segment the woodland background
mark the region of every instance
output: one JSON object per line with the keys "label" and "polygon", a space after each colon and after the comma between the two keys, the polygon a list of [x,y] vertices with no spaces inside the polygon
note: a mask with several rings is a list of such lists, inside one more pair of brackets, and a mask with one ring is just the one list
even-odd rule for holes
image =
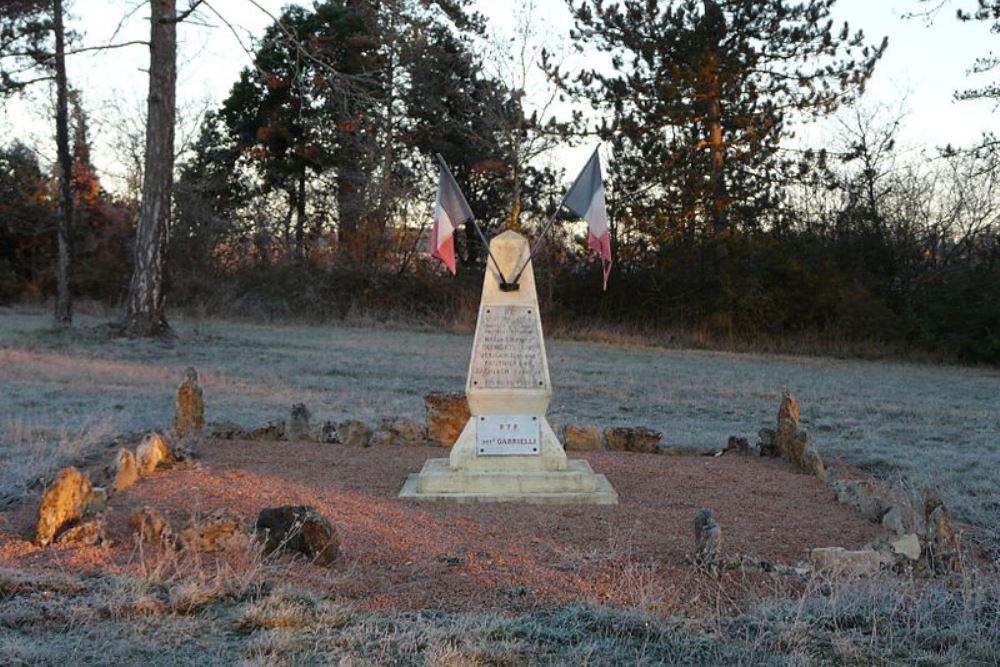
{"label": "woodland background", "polygon": [[[71,324],[74,302],[98,302],[123,311],[121,331],[134,335],[168,334],[170,311],[276,320],[400,319],[439,326],[472,321],[478,299],[485,252],[471,230],[459,239],[460,271],[453,277],[425,255],[436,182],[435,153],[447,160],[488,236],[510,227],[534,237],[555,210],[578,165],[553,166],[560,145],[602,145],[615,266],[606,292],[600,292],[600,261],[585,245],[585,226],[568,219],[545,240],[535,268],[547,325],[566,330],[621,330],[657,340],[676,335],[708,346],[789,349],[805,339],[818,350],[884,351],[968,362],[1000,363],[1000,140],[986,128],[975,146],[945,146],[917,155],[896,149],[903,113],[865,103],[864,88],[887,45],[883,39],[828,21],[835,0],[690,0],[608,3],[569,0],[575,23],[557,37],[538,30],[529,1],[517,5],[519,32],[511,43],[492,42],[484,18],[465,0],[322,0],[312,5],[290,4],[249,48],[247,66],[222,104],[190,119],[174,109],[170,32],[202,16],[226,23],[205,0],[152,0],[150,107],[145,118],[121,125],[120,158],[132,167],[127,186],[108,190],[91,161],[87,93],[66,79],[64,58],[99,46],[75,36],[60,0],[11,0],[0,7],[0,100],[50,89],[58,158],[52,165],[15,136],[0,142],[0,304],[54,301],[56,323]],[[978,21],[1000,32],[999,0],[913,1],[913,13],[938,21]],[[814,147],[795,139],[794,125],[836,113],[839,130]],[[959,98],[1000,99],[1000,87],[990,84],[956,93]],[[577,47],[603,55],[588,67],[566,66]],[[985,53],[975,68],[988,73],[999,61]],[[543,71],[545,85],[529,92],[528,80]]]}

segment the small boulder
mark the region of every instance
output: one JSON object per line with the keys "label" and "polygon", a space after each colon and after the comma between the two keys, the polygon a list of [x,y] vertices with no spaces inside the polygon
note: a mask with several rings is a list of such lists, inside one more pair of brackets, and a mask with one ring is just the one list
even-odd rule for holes
{"label": "small boulder", "polygon": [[88,476],[74,467],[70,467],[63,470],[46,492],[39,507],[34,540],[35,545],[44,547],[51,543],[57,532],[68,523],[82,518],[90,498],[92,486]]}
{"label": "small boulder", "polygon": [[193,367],[187,367],[186,372],[186,379],[178,388],[175,403],[175,409],[174,430],[178,438],[197,437],[202,435],[204,428],[204,404],[202,388],[198,384],[198,373]]}
{"label": "small boulder", "polygon": [[910,533],[890,542],[889,547],[894,554],[900,555],[911,561],[919,561],[922,551],[922,547],[919,537],[915,534]]}
{"label": "small boulder", "polygon": [[284,439],[285,431],[285,422],[282,420],[272,420],[259,427],[251,430],[245,434],[245,439],[253,441],[279,441]]}
{"label": "small boulder", "polygon": [[943,502],[935,496],[931,496],[925,502],[925,522],[927,533],[927,555],[928,563],[934,571],[939,574],[958,571],[960,567],[957,536],[951,516]]}
{"label": "small boulder", "polygon": [[379,420],[377,427],[371,438],[371,444],[375,446],[388,445],[417,446],[426,444],[427,434],[425,425],[410,419],[399,417],[384,417]]}
{"label": "small boulder", "polygon": [[424,397],[426,416],[427,438],[443,447],[450,448],[458,439],[471,416],[467,400],[464,394],[449,392],[433,392]]}
{"label": "small boulder", "polygon": [[168,542],[172,532],[169,524],[163,514],[156,510],[147,506],[133,514],[129,523],[130,531],[138,544],[149,544],[157,546],[163,546]]}
{"label": "small boulder", "polygon": [[236,440],[247,439],[247,433],[240,424],[232,421],[219,421],[208,423],[207,432],[209,437],[214,439],[231,440]]}
{"label": "small boulder", "polygon": [[323,421],[311,425],[308,439],[320,443],[334,443],[338,442],[337,437],[337,428],[335,423],[331,421]]}
{"label": "small boulder", "polygon": [[332,524],[313,507],[289,505],[261,510],[255,525],[255,533],[264,546],[265,555],[278,550],[302,554],[319,565],[330,566],[336,559],[339,552],[339,538]]}
{"label": "small boulder", "polygon": [[754,572],[773,572],[780,566],[756,554],[748,553],[739,553],[725,555],[720,559],[718,564],[720,569],[725,570],[738,570],[749,573]]}
{"label": "small boulder", "polygon": [[195,552],[212,552],[223,551],[243,547],[249,544],[249,538],[239,517],[222,510],[218,510],[199,520],[193,521],[191,525],[181,530],[178,535],[179,541],[183,548]]}
{"label": "small boulder", "polygon": [[149,433],[136,450],[136,463],[139,476],[143,477],[151,475],[158,466],[170,462],[170,450],[163,438],[159,434],[153,433]]}
{"label": "small boulder", "polygon": [[363,422],[358,420],[347,420],[338,424],[336,428],[336,440],[340,443],[349,446],[367,447],[371,445],[372,432],[369,426]]}
{"label": "small boulder", "polygon": [[722,534],[721,529],[717,522],[711,509],[703,508],[697,514],[694,522],[695,538],[695,553],[694,560],[696,565],[703,569],[716,570],[719,562],[719,551],[721,546]]}
{"label": "small boulder", "polygon": [[800,430],[792,436],[787,444],[787,449],[784,458],[804,471],[809,472],[806,468],[805,459],[807,451],[812,450],[815,455],[815,449],[811,443],[811,439],[807,432]]}
{"label": "small boulder", "polygon": [[663,437],[660,432],[646,427],[615,427],[605,430],[604,435],[610,451],[621,451],[647,453],[659,453],[660,443]]}
{"label": "small boulder", "polygon": [[107,543],[104,533],[104,523],[99,519],[95,519],[75,525],[64,532],[54,541],[59,545],[73,547],[78,547],[93,546]]}
{"label": "small boulder", "polygon": [[789,389],[785,386],[782,402],[777,416],[776,445],[779,456],[793,462],[797,462],[800,458],[794,456],[793,451],[796,447],[795,440],[799,430],[800,416],[798,404]]}
{"label": "small boulder", "polygon": [[827,478],[827,473],[822,459],[814,447],[808,446],[802,454],[800,465],[801,469],[808,474],[817,476],[820,480],[825,482]]}
{"label": "small boulder", "polygon": [[898,536],[902,536],[905,532],[902,512],[898,507],[892,506],[884,513],[880,521],[883,526],[892,531]]}
{"label": "small boulder", "polygon": [[877,574],[886,563],[886,556],[873,549],[847,550],[841,547],[814,548],[810,553],[810,560],[815,572],[831,575],[867,576]]}
{"label": "small boulder", "polygon": [[727,441],[726,447],[723,451],[726,453],[748,454],[750,451],[750,446],[747,438],[735,436],[730,436]]}
{"label": "small boulder", "polygon": [[296,403],[291,408],[284,435],[285,439],[289,441],[302,441],[310,439],[310,426],[311,414],[307,407],[304,403]]}
{"label": "small boulder", "polygon": [[138,467],[135,455],[129,449],[123,448],[118,451],[115,462],[115,471],[112,483],[112,490],[116,492],[122,491],[132,486],[137,481],[139,476]]}
{"label": "small boulder", "polygon": [[107,489],[104,487],[92,487],[85,512],[87,516],[95,515],[101,513],[107,508],[109,496]]}
{"label": "small boulder", "polygon": [[882,499],[875,495],[869,483],[861,480],[837,480],[831,484],[838,502],[854,508],[870,521],[876,523],[880,522],[887,509]]}
{"label": "small boulder", "polygon": [[579,426],[572,424],[567,424],[563,431],[563,439],[565,451],[594,451],[602,449],[601,433],[596,426]]}
{"label": "small boulder", "polygon": [[777,448],[776,435],[775,429],[763,428],[758,431],[758,449],[761,457],[777,457],[779,453]]}

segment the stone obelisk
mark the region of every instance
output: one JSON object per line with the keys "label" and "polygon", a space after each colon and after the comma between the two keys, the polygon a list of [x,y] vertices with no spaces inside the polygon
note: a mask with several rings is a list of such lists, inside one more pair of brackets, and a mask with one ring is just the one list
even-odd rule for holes
{"label": "stone obelisk", "polygon": [[[502,291],[500,275],[491,262],[486,271],[466,387],[471,417],[452,448],[448,459],[428,459],[419,474],[410,474],[400,494],[401,498],[471,502],[505,501],[547,503],[617,503],[617,494],[604,476],[595,474],[586,460],[569,460],[545,416],[552,393],[532,266],[529,261],[518,282],[517,290]],[[505,276],[512,276],[530,255],[526,238],[510,230],[494,238],[489,247]]]}

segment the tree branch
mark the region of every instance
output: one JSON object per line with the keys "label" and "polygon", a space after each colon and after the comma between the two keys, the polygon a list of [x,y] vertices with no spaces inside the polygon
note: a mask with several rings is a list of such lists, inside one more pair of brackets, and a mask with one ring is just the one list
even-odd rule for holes
{"label": "tree branch", "polygon": [[176,17],[171,21],[175,23],[180,23],[193,13],[197,8],[200,5],[205,1],[203,0],[191,0],[188,8],[182,12],[176,15]]}

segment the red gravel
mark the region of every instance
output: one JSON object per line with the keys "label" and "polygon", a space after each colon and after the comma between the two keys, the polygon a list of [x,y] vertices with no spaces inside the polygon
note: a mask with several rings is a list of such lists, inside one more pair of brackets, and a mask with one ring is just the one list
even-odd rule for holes
{"label": "red gravel", "polygon": [[785,462],[748,456],[678,457],[602,452],[572,454],[588,459],[595,471],[605,473],[621,497],[619,506],[494,504],[460,505],[399,500],[396,496],[407,474],[418,471],[426,458],[447,456],[439,448],[360,448],[302,443],[217,441],[202,446],[200,467],[188,471],[162,470],[113,498],[106,518],[113,543],[112,549],[36,549],[29,542],[36,507],[22,506],[0,513],[0,566],[53,567],[75,571],[135,569],[137,557],[127,534],[128,516],[143,505],[157,507],[177,529],[192,515],[227,507],[252,522],[261,508],[284,504],[312,504],[335,523],[342,543],[342,556],[330,570],[300,562],[289,563],[282,576],[324,589],[361,609],[385,610],[420,609],[519,611],[577,601],[642,607],[663,613],[703,610],[788,588],[790,582],[759,575],[727,574],[720,583],[696,572],[686,559],[693,550],[693,520],[699,507],[712,507],[723,530],[725,552],[751,552],[785,564],[807,559],[809,549],[820,546],[857,548],[883,531],[834,501],[830,490],[817,479],[798,472]]}

